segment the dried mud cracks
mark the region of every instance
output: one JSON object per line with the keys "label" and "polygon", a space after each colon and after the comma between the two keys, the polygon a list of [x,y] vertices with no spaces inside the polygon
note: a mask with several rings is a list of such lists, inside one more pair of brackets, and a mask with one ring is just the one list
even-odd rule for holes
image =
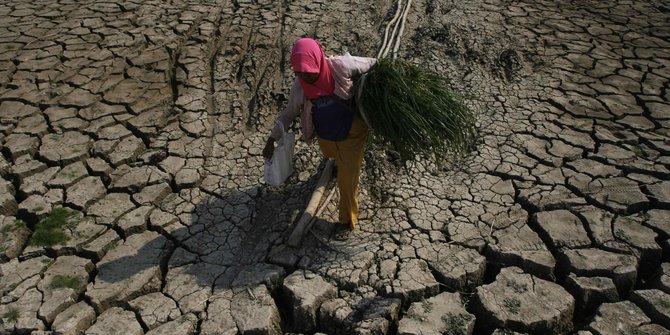
{"label": "dried mud cracks", "polygon": [[336,215],[336,196],[299,249],[283,244],[314,186],[321,159],[317,148],[301,142],[296,149],[296,174],[281,191],[263,186],[261,148],[292,81],[287,58],[292,41],[303,34],[316,35],[328,53],[376,54],[381,33],[395,9],[390,1],[325,2],[317,1],[54,1],[3,1],[0,13],[0,334],[262,334],[297,333],[396,334],[540,334],[667,334],[670,327],[670,40],[670,8],[660,1],[467,1],[414,1],[407,20],[399,55],[447,75],[456,89],[466,93],[479,116],[480,139],[473,153],[455,168],[441,171],[420,162],[406,174],[394,173],[392,154],[369,149],[362,178],[360,231],[345,242],[328,239]]}

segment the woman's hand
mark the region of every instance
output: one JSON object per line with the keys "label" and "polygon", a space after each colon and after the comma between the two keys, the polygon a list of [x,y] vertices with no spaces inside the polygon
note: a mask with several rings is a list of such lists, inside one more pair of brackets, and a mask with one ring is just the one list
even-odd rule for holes
{"label": "woman's hand", "polygon": [[263,155],[266,159],[270,160],[272,157],[274,152],[275,144],[275,139],[271,137],[269,137],[263,150]]}

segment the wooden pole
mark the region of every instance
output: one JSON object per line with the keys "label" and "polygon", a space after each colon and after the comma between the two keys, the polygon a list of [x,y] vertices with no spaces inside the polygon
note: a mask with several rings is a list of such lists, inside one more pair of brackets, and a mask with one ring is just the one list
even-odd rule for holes
{"label": "wooden pole", "polygon": [[306,208],[288,239],[287,244],[292,247],[298,247],[300,244],[304,236],[308,231],[311,225],[311,223],[327,185],[332,173],[334,162],[332,159],[328,159],[316,187]]}

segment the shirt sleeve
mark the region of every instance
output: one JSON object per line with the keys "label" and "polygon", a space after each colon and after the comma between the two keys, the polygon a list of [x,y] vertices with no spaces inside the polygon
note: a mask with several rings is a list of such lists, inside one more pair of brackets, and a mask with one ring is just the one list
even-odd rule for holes
{"label": "shirt sleeve", "polygon": [[349,73],[349,77],[353,78],[369,71],[376,62],[378,60],[375,58],[352,56],[346,53],[342,58],[342,63]]}
{"label": "shirt sleeve", "polygon": [[377,60],[373,58],[352,56],[346,52],[344,55],[339,56],[335,56],[328,58],[333,69],[333,76],[336,83],[334,93],[341,98],[346,100],[352,98],[352,88],[356,79],[362,74],[369,71],[376,62]]}
{"label": "shirt sleeve", "polygon": [[304,92],[297,79],[294,79],[290,92],[287,107],[279,117],[272,131],[270,136],[276,140],[279,140],[283,136],[282,125],[285,132],[288,130],[295,119],[300,113],[304,102]]}

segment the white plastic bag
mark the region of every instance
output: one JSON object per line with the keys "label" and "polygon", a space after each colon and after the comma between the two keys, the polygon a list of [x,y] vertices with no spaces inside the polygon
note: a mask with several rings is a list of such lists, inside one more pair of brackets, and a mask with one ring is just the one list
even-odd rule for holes
{"label": "white plastic bag", "polygon": [[295,134],[292,132],[286,132],[283,127],[283,124],[279,121],[283,134],[281,138],[277,143],[278,144],[273,153],[272,159],[265,161],[264,174],[265,182],[273,186],[279,186],[286,180],[289,175],[293,173],[293,159],[295,139]]}

